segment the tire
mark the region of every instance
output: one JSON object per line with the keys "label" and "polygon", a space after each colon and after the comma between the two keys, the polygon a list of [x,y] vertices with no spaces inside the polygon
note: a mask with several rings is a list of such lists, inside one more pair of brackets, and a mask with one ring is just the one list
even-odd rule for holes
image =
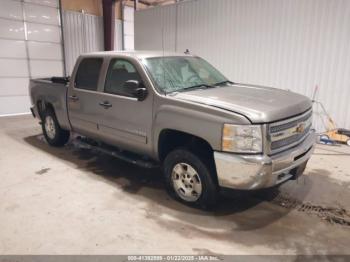
{"label": "tire", "polygon": [[42,130],[46,140],[51,146],[59,147],[63,146],[68,142],[70,134],[70,132],[66,130],[61,129],[58,122],[56,117],[55,114],[52,109],[47,109],[43,112],[42,119]]}
{"label": "tire", "polygon": [[350,140],[349,138],[346,142],[347,145],[350,146]]}
{"label": "tire", "polygon": [[179,148],[170,152],[166,157],[163,163],[163,167],[166,185],[171,196],[180,201],[186,204],[199,207],[203,209],[209,209],[215,206],[218,196],[218,187],[210,171],[212,168],[204,163],[209,163],[212,161],[206,161],[185,148]]}

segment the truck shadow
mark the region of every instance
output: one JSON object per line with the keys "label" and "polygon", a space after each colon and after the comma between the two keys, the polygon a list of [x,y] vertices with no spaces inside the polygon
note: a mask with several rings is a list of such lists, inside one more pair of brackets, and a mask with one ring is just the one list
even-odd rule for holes
{"label": "truck shadow", "polygon": [[127,193],[134,195],[141,201],[146,202],[148,208],[145,208],[146,218],[156,220],[160,224],[164,224],[165,228],[169,226],[166,221],[159,218],[163,215],[168,215],[169,212],[188,227],[194,227],[200,231],[200,228],[210,228],[217,229],[221,224],[226,231],[227,227],[235,231],[245,231],[257,229],[265,227],[287,215],[291,210],[279,206],[271,203],[274,198],[278,195],[279,191],[273,191],[273,193],[253,194],[241,194],[234,191],[222,196],[217,207],[211,211],[205,211],[190,207],[173,200],[166,192],[160,169],[145,169],[122,161],[109,156],[74,147],[71,143],[62,148],[55,148],[50,146],[46,143],[41,135],[36,135],[23,138],[25,142],[36,148],[70,163],[74,164],[75,168],[85,171],[87,175],[94,179],[105,182],[118,187]]}

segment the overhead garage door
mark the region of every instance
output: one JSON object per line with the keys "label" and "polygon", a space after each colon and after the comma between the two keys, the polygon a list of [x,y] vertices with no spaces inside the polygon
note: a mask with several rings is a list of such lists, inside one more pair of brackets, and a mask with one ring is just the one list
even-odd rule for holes
{"label": "overhead garage door", "polygon": [[30,78],[53,76],[63,76],[63,63],[61,33],[59,11],[59,0],[1,0],[0,17],[0,115],[7,115],[25,113],[29,111],[30,101],[28,93],[28,82]]}

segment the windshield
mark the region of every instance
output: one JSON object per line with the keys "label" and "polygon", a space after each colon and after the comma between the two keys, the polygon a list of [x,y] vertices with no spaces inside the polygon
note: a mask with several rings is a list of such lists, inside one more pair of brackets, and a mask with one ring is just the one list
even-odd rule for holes
{"label": "windshield", "polygon": [[207,87],[228,81],[223,75],[206,61],[198,57],[180,57],[175,57],[160,57],[143,59],[143,62],[147,68],[159,89],[160,89],[166,93],[172,92],[183,91],[183,90],[197,87]]}

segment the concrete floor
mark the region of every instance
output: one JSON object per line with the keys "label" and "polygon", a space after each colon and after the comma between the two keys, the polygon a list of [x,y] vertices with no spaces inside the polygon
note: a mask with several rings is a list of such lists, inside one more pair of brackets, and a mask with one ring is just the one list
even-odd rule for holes
{"label": "concrete floor", "polygon": [[261,194],[232,199],[226,197],[214,212],[206,212],[187,207],[169,198],[163,187],[160,170],[142,169],[106,156],[96,154],[69,146],[60,149],[49,147],[42,139],[40,126],[29,116],[0,118],[0,254],[350,254],[350,225],[341,225],[349,222],[350,198],[350,147],[319,146],[309,163],[305,176],[296,181],[291,181],[282,186],[278,195],[265,196]]}

